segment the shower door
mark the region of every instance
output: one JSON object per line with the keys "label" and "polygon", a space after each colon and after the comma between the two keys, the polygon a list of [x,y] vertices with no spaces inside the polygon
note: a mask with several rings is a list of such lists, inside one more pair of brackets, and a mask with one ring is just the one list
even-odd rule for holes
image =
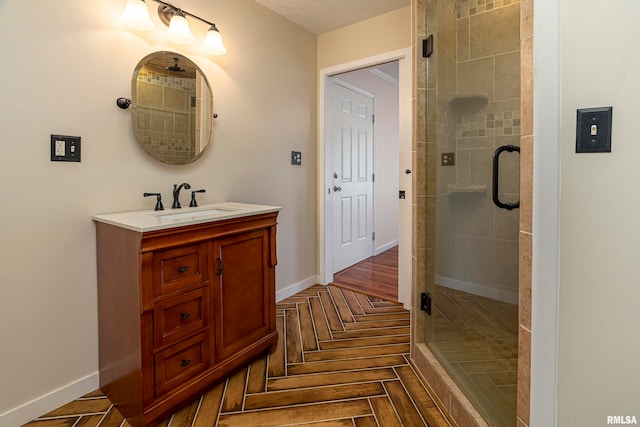
{"label": "shower door", "polygon": [[426,174],[433,179],[434,207],[426,213],[434,224],[430,231],[435,252],[433,269],[428,269],[427,289],[432,302],[430,315],[425,313],[425,342],[491,426],[516,426],[516,410],[518,301],[518,280],[520,100],[519,1],[436,0],[429,3],[427,11],[428,32],[433,34],[434,53],[427,59],[427,110],[427,144],[435,144],[434,157],[426,162],[436,173]]}

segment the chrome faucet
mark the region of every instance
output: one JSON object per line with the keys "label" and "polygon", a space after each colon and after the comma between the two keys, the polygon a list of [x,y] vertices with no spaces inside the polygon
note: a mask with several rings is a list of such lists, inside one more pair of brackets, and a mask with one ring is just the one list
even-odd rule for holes
{"label": "chrome faucet", "polygon": [[181,208],[181,205],[179,201],[179,197],[180,191],[182,188],[189,189],[192,187],[187,183],[183,183],[178,186],[178,185],[174,184],[173,193],[173,201],[172,208],[174,209]]}

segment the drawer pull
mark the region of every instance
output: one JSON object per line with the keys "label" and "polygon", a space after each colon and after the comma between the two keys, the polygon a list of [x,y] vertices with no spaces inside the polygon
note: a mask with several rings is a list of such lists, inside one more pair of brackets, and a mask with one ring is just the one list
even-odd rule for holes
{"label": "drawer pull", "polygon": [[185,359],[184,358],[181,362],[180,366],[183,367],[184,367],[188,366],[191,362],[191,360]]}
{"label": "drawer pull", "polygon": [[178,268],[178,270],[181,274],[182,273],[188,270],[188,267],[186,266],[182,266]]}
{"label": "drawer pull", "polygon": [[189,318],[190,318],[190,313],[181,313],[180,315],[180,319],[185,320]]}

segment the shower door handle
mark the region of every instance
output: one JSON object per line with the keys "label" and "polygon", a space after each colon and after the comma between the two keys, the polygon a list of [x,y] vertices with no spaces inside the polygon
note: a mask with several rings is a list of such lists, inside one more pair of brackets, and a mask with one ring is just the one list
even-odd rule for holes
{"label": "shower door handle", "polygon": [[499,199],[499,160],[500,156],[504,151],[511,152],[517,151],[516,152],[520,153],[520,147],[512,145],[506,145],[497,148],[494,153],[493,160],[493,174],[492,191],[493,201],[496,206],[503,209],[510,210],[519,208],[520,203],[519,199],[516,203],[508,202],[501,202]]}

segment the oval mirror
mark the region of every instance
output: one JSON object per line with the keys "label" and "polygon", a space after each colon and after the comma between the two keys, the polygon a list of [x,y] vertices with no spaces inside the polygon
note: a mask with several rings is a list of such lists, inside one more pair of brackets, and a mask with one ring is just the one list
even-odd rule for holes
{"label": "oval mirror", "polygon": [[177,53],[164,51],[150,54],[141,60],[136,67],[132,77],[132,123],[135,137],[143,149],[157,160],[167,164],[177,165],[190,163],[199,158],[210,144],[212,139],[213,99],[211,88],[204,74],[191,60]]}

